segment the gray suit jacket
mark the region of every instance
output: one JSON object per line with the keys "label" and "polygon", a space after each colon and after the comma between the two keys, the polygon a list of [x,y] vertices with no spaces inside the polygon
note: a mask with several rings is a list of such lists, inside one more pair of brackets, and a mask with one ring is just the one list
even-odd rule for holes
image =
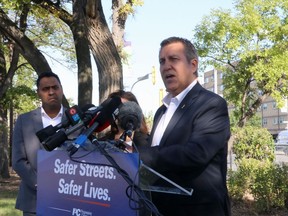
{"label": "gray suit jacket", "polygon": [[[37,190],[36,183],[37,185],[37,153],[39,149],[44,149],[37,136],[36,137],[36,132],[44,128],[43,127],[41,112],[41,107],[34,110],[23,114],[19,116],[16,122],[14,129],[13,137],[12,158],[12,165],[17,174],[21,177],[21,181],[15,207],[20,210],[30,212],[36,212]],[[95,148],[88,139],[83,147],[86,150],[92,150]],[[72,139],[78,136],[81,130],[75,132],[68,136],[69,139]],[[66,147],[59,146],[61,147],[58,149],[66,150]],[[64,114],[62,120],[63,121],[66,117]],[[72,144],[67,141],[67,145]]]}
{"label": "gray suit jacket", "polygon": [[24,114],[20,115],[17,120],[14,129],[13,137],[12,158],[12,165],[17,174],[21,177],[21,181],[17,198],[16,204],[16,208],[25,211],[32,212],[36,212],[36,202],[37,186],[36,188],[37,180],[37,151],[43,148],[37,136],[36,137],[36,132],[43,128],[43,125],[41,115],[41,107],[34,110]]}

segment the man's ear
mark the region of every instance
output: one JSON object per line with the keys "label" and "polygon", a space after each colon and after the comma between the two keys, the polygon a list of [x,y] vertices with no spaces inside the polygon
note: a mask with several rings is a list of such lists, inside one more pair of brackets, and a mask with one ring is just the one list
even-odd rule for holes
{"label": "man's ear", "polygon": [[198,60],[194,58],[195,59],[191,59],[190,62],[194,70],[194,73],[196,73],[198,69]]}

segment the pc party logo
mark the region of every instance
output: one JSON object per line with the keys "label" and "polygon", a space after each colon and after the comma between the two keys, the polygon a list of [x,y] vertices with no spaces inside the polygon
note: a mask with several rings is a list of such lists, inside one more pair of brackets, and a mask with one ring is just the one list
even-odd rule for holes
{"label": "pc party logo", "polygon": [[83,209],[73,208],[72,213],[73,216],[92,216],[92,212],[84,211]]}

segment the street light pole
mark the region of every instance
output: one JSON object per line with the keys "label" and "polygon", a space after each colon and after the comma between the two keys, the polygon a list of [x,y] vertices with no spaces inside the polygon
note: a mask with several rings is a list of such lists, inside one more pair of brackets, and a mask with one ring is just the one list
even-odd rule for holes
{"label": "street light pole", "polygon": [[141,81],[148,79],[150,74],[152,73],[149,73],[141,77],[138,77],[136,82],[134,82],[132,86],[130,91],[132,92],[132,90],[135,84]]}
{"label": "street light pole", "polygon": [[145,75],[141,77],[138,77],[136,82],[134,82],[132,86],[130,91],[132,92],[132,90],[135,84],[143,80],[145,80],[149,78],[149,75],[152,75],[152,84],[155,85],[156,81],[156,70],[154,65],[152,68],[152,72]]}

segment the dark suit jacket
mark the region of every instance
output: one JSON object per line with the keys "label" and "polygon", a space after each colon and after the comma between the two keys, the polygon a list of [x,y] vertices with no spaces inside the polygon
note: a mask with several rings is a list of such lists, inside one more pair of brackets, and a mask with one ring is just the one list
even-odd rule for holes
{"label": "dark suit jacket", "polygon": [[[227,143],[230,136],[230,126],[226,101],[221,97],[205,89],[198,82],[184,98],[172,117],[164,133],[159,146],[147,148],[140,148],[140,154],[141,160],[147,165],[156,170],[181,186],[194,189],[192,196],[188,196],[160,193],[152,193],[152,201],[164,216],[170,215],[185,216],[219,216],[230,215],[230,208],[228,194],[226,184],[227,160]],[[167,108],[163,105],[156,112],[151,133],[151,140],[158,123]],[[162,181],[160,184],[165,185]]]}

